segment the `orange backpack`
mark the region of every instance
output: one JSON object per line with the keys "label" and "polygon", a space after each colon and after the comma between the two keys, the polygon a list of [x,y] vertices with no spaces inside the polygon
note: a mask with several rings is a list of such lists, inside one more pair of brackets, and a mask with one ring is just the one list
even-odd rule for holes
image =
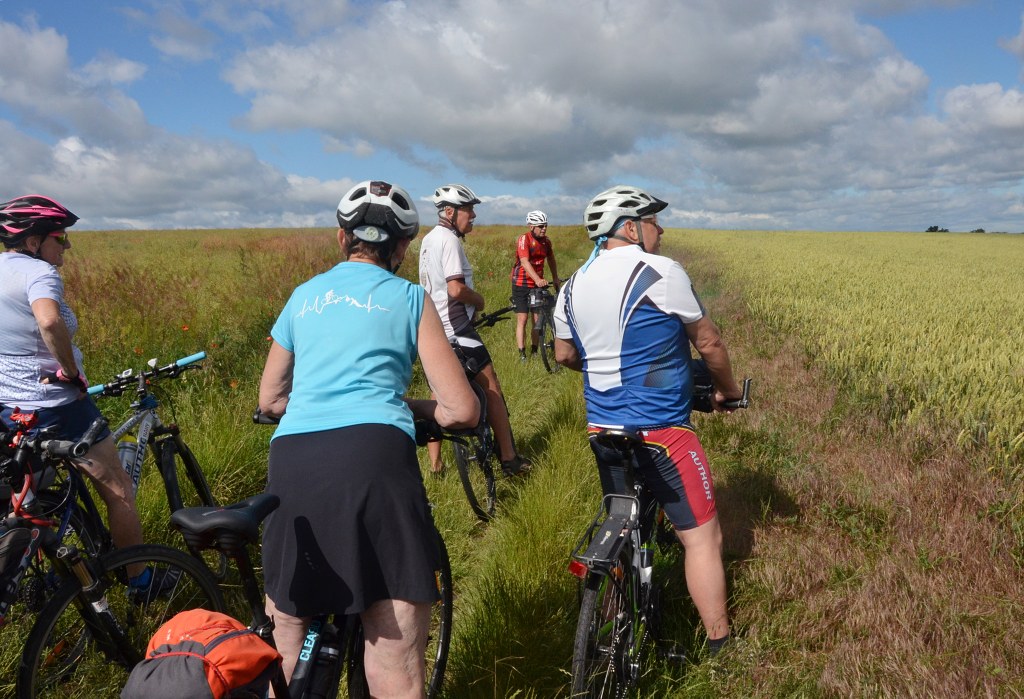
{"label": "orange backpack", "polygon": [[247,627],[227,615],[202,609],[194,609],[179,613],[159,628],[149,643],[145,659],[133,668],[120,699],[237,699],[266,696],[271,679],[280,667],[281,657],[277,651]]}

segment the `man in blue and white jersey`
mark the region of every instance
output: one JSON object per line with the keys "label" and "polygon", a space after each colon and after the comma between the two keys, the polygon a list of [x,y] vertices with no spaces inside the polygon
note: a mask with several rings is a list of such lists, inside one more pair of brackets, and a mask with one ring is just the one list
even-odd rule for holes
{"label": "man in blue and white jersey", "polygon": [[[584,373],[584,394],[590,433],[609,427],[639,430],[647,447],[638,453],[638,474],[663,507],[685,549],[686,584],[708,634],[710,652],[716,653],[729,638],[724,567],[721,556],[722,539],[708,462],[690,422],[692,387],[689,345],[693,345],[705,361],[716,388],[712,402],[721,411],[723,402],[743,396],[733,375],[728,352],[717,327],[708,316],[681,264],[659,254],[662,231],[656,215],[668,204],[633,186],[616,186],[596,196],[585,209],[584,224],[596,247],[589,261],[562,287],[555,309],[555,354],[561,364]],[[631,493],[620,459],[592,439],[604,493]]]}

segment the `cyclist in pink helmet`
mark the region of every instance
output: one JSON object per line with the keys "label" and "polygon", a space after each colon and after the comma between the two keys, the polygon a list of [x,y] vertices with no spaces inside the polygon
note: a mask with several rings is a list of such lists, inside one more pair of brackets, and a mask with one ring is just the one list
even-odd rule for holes
{"label": "cyclist in pink helmet", "polygon": [[[67,231],[79,218],[52,198],[30,194],[0,204],[0,238],[5,248],[0,257],[0,350],[0,419],[8,429],[16,427],[10,418],[15,409],[37,412],[36,431],[56,426],[58,439],[75,440],[81,437],[101,413],[86,393],[87,383],[83,370],[81,351],[72,343],[79,326],[75,315],[65,301],[63,283],[58,270],[65,264],[64,254],[71,246]],[[91,479],[108,510],[109,526],[117,548],[143,543],[131,479],[122,467],[110,432],[106,429],[84,458],[76,460],[76,466]],[[133,570],[138,586],[149,585],[150,571]]]}

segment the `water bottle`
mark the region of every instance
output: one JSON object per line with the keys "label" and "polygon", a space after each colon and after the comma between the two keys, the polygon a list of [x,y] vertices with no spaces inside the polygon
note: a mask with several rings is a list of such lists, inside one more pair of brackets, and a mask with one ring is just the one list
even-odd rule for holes
{"label": "water bottle", "polygon": [[120,440],[117,444],[117,448],[122,466],[125,471],[130,474],[132,463],[134,460],[136,452],[136,443],[128,440]]}
{"label": "water bottle", "polygon": [[137,492],[141,475],[141,468],[135,469],[135,461],[138,446],[137,442],[125,439],[121,439],[117,444],[117,449],[122,467],[131,478],[133,483],[133,488]]}
{"label": "water bottle", "polygon": [[324,638],[315,660],[314,671],[305,695],[312,699],[333,699],[337,690],[336,683],[340,673],[340,649],[337,638]]}

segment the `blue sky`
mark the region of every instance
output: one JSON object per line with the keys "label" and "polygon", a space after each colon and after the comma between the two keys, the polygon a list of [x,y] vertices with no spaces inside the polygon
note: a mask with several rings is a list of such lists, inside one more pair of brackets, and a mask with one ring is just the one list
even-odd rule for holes
{"label": "blue sky", "polygon": [[54,0],[0,0],[0,199],[31,192],[49,194],[72,208],[89,228],[329,226],[340,194],[360,179],[390,179],[410,190],[426,223],[433,217],[428,198],[437,184],[465,182],[485,201],[477,216],[480,223],[520,223],[529,209],[544,209],[555,224],[578,224],[587,199],[611,184],[637,183],[670,202],[669,225],[706,228],[853,230],[922,230],[932,224],[956,230],[1024,231],[1024,5],[1018,0],[811,0],[603,1],[424,0],[396,2],[337,0],[168,0],[125,4]]}

